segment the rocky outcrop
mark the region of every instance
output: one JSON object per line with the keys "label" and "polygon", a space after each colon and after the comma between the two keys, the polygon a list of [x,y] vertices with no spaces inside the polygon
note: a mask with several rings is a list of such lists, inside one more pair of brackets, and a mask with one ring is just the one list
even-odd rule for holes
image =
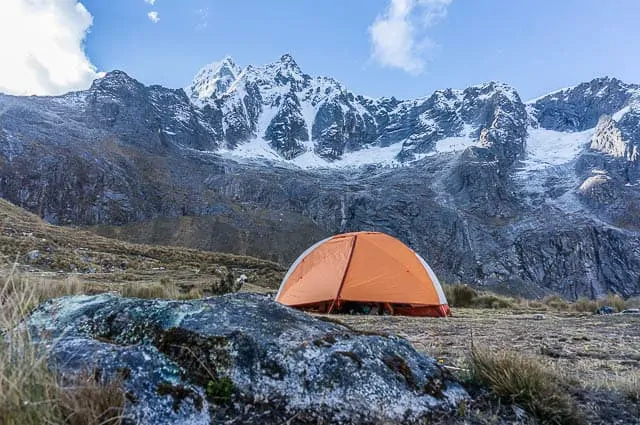
{"label": "rocky outcrop", "polygon": [[590,149],[602,152],[617,158],[625,159],[632,162],[637,162],[640,158],[640,154],[637,146],[630,144],[628,139],[624,137],[621,130],[618,126],[616,121],[610,115],[603,115],[598,122],[594,135],[591,140]]}
{"label": "rocky outcrop", "polygon": [[89,370],[106,380],[121,376],[127,396],[125,414],[133,423],[154,425],[180,423],[199,424],[220,423],[233,424],[328,423],[363,424],[392,422],[421,423],[436,412],[440,420],[470,396],[434,359],[416,352],[408,342],[398,337],[359,334],[334,323],[320,320],[276,303],[258,295],[235,294],[195,301],[173,301],[126,299],[110,295],[67,297],[48,301],[33,312],[27,323],[33,335],[49,344],[48,361],[54,370],[68,378]]}

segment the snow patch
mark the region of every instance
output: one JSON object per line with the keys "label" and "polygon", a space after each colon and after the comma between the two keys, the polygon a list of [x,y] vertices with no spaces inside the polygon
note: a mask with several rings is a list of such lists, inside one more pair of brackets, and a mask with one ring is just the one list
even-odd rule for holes
{"label": "snow patch", "polygon": [[590,177],[585,180],[579,188],[580,191],[584,192],[589,190],[600,184],[605,183],[612,179],[608,175],[602,174],[597,174]]}
{"label": "snow patch", "polygon": [[312,130],[315,119],[317,113],[316,108],[312,105],[310,101],[302,102],[301,109],[302,116],[306,126],[308,133],[308,139],[307,143],[311,143],[311,147],[313,148],[312,137]]}
{"label": "snow patch", "polygon": [[625,115],[631,110],[631,106],[627,106],[614,114],[613,113],[612,119],[617,122],[619,122],[623,117]]}
{"label": "snow patch", "polygon": [[50,99],[54,102],[59,104],[64,105],[71,107],[81,107],[85,105],[87,100],[87,92],[72,92],[61,96],[51,97]]}
{"label": "snow patch", "polygon": [[214,153],[233,158],[235,157],[247,159],[248,158],[264,159],[276,161],[286,161],[272,149],[267,141],[260,137],[251,141],[240,144],[233,149],[222,149]]}
{"label": "snow patch", "polygon": [[522,171],[532,171],[544,169],[548,167],[561,165],[569,162],[576,158],[589,142],[594,132],[594,128],[580,132],[562,132],[538,128],[528,128],[529,136],[527,140],[526,158],[523,162],[523,166]]}
{"label": "snow patch", "polygon": [[264,139],[267,129],[278,112],[278,108],[267,105],[263,105],[263,109],[261,115],[260,113],[256,127],[256,134],[259,139]]}
{"label": "snow patch", "polygon": [[402,149],[403,143],[397,143],[386,147],[371,147],[357,151],[344,153],[340,160],[332,161],[328,161],[311,152],[307,152],[293,159],[291,163],[301,168],[309,169],[312,168],[355,168],[371,164],[375,164],[383,166],[398,166],[402,164],[396,158]]}

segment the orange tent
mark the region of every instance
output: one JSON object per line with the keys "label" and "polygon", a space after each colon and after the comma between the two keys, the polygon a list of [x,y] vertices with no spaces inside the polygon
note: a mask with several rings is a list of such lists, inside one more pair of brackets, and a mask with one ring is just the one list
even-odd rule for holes
{"label": "orange tent", "polygon": [[376,305],[385,307],[390,313],[417,316],[448,316],[450,312],[443,290],[437,278],[427,263],[416,253],[400,241],[388,235],[377,232],[353,232],[334,236],[318,242],[303,253],[292,265],[285,276],[276,297],[277,301],[288,306],[328,313],[339,311],[349,303]]}

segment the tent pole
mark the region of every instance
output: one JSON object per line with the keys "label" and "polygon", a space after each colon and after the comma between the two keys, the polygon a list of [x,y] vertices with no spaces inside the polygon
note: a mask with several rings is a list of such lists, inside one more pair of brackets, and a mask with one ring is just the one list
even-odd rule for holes
{"label": "tent pole", "polygon": [[357,241],[357,235],[354,235],[352,240],[349,257],[345,269],[342,279],[337,292],[327,312],[328,314],[332,313],[332,312],[339,297],[347,276],[351,262],[353,257],[353,253],[355,249],[356,239]]}

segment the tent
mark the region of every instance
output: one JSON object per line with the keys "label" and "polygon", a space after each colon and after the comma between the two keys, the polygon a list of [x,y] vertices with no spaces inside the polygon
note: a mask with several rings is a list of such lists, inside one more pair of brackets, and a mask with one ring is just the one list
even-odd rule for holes
{"label": "tent", "polygon": [[346,311],[352,306],[385,309],[392,314],[441,317],[450,315],[450,310],[438,279],[424,259],[400,241],[386,234],[377,232],[356,232],[336,235],[323,240],[310,247],[294,262],[284,277],[275,300],[286,305],[302,309],[328,313]]}

